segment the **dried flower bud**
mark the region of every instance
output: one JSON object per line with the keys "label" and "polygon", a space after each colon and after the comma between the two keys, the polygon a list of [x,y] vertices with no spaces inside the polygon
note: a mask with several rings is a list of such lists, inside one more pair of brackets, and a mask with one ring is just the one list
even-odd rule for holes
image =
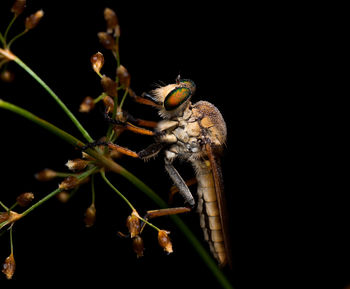
{"label": "dried flower bud", "polygon": [[124,87],[129,88],[130,86],[130,75],[127,69],[122,65],[120,65],[117,69],[117,75],[120,82]]}
{"label": "dried flower bud", "polygon": [[28,206],[33,200],[34,198],[34,194],[30,192],[26,192],[19,195],[16,199],[17,202],[19,206],[24,207]]}
{"label": "dried flower bud", "polygon": [[69,193],[65,191],[62,191],[56,195],[57,198],[60,202],[65,203],[69,200],[70,196],[70,194]]}
{"label": "dried flower bud", "polygon": [[165,251],[169,254],[173,252],[172,245],[172,244],[168,235],[170,232],[164,230],[160,230],[158,233],[158,240],[159,244],[164,250]]}
{"label": "dried flower bud", "polygon": [[138,217],[138,213],[134,211],[133,211],[131,215],[127,218],[127,220],[126,224],[131,235],[131,238],[133,238],[139,234],[141,228],[140,221]]}
{"label": "dried flower bud", "polygon": [[112,98],[111,97],[107,95],[107,97],[106,95],[103,99],[103,102],[107,110],[107,113],[111,111],[113,111],[114,107],[114,102]]}
{"label": "dried flower bud", "polygon": [[14,80],[14,73],[8,70],[3,70],[5,71],[2,71],[0,75],[0,79],[4,82],[10,83],[11,82]]}
{"label": "dried flower bud", "polygon": [[11,215],[7,212],[0,212],[0,224],[8,220],[10,216]]}
{"label": "dried flower bud", "polygon": [[67,176],[59,185],[59,189],[66,190],[67,190],[71,189],[75,187],[79,184],[79,180],[74,176]]}
{"label": "dried flower bud", "polygon": [[113,33],[113,29],[114,31],[116,27],[119,26],[118,19],[116,14],[113,10],[109,8],[105,8],[104,13],[104,18],[107,24],[107,33]]}
{"label": "dried flower bud", "polygon": [[77,158],[77,159],[72,160],[68,160],[68,161],[65,165],[67,166],[69,170],[74,171],[79,171],[85,169],[86,167],[89,163],[89,161]]}
{"label": "dried flower bud", "polygon": [[105,32],[99,32],[98,35],[99,40],[103,47],[109,50],[111,50],[115,49],[115,41],[113,37],[109,34]]}
{"label": "dried flower bud", "polygon": [[94,203],[92,203],[87,209],[85,213],[85,215],[84,222],[86,227],[90,227],[94,225],[96,218],[96,209]]}
{"label": "dried flower bud", "polygon": [[79,112],[83,113],[87,113],[91,111],[95,106],[95,103],[93,98],[89,96],[85,97],[83,101],[80,105]]}
{"label": "dried flower bud", "polygon": [[23,215],[21,214],[19,214],[13,211],[9,211],[11,212],[1,213],[0,214],[0,229],[7,225],[11,224],[15,222],[20,219]]}
{"label": "dried flower bud", "polygon": [[138,235],[134,237],[132,241],[132,245],[133,249],[136,254],[137,258],[143,257],[144,247],[143,239]]}
{"label": "dried flower bud", "polygon": [[57,172],[54,171],[50,169],[47,168],[35,174],[35,178],[40,181],[48,181],[53,179],[57,176]]}
{"label": "dried flower bud", "polygon": [[41,19],[44,15],[44,14],[43,10],[38,10],[37,12],[27,17],[25,21],[25,28],[28,30],[35,28],[37,26]]}
{"label": "dried flower bud", "polygon": [[12,12],[16,15],[18,16],[19,15],[23,12],[26,6],[26,0],[16,0],[13,5],[11,9],[11,13]]}
{"label": "dried flower bud", "polygon": [[104,75],[101,79],[101,84],[103,88],[106,93],[107,94],[112,97],[117,97],[117,83],[110,78]]}
{"label": "dried flower bud", "polygon": [[100,73],[100,71],[104,64],[104,57],[102,53],[98,52],[96,54],[92,55],[90,59],[93,69],[96,73]]}
{"label": "dried flower bud", "polygon": [[3,267],[2,271],[5,275],[8,280],[12,279],[13,276],[15,271],[16,263],[15,265],[15,260],[12,252],[11,255],[5,259],[5,262],[3,263]]}

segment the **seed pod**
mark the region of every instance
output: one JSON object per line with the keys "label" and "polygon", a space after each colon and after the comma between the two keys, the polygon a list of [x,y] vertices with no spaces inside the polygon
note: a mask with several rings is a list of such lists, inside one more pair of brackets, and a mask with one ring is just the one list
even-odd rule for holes
{"label": "seed pod", "polygon": [[136,216],[138,216],[137,212],[133,211],[131,215],[127,218],[127,220],[126,224],[131,235],[131,238],[133,238],[139,234],[141,227],[139,218]]}
{"label": "seed pod", "polygon": [[19,206],[24,207],[28,206],[31,203],[34,198],[34,194],[30,192],[20,194],[16,199],[16,203],[17,202]]}
{"label": "seed pod", "polygon": [[111,111],[113,111],[114,107],[114,103],[113,99],[109,96],[108,95],[103,98],[103,102],[106,108],[107,112],[107,113]]}
{"label": "seed pod", "polygon": [[138,235],[134,237],[132,241],[132,245],[133,249],[136,254],[137,258],[143,257],[144,247],[143,239]]}
{"label": "seed pod", "polygon": [[15,76],[14,73],[8,70],[4,70],[0,75],[0,79],[4,82],[5,82],[9,83],[13,81]]}
{"label": "seed pod", "polygon": [[3,267],[2,271],[5,275],[8,280],[12,279],[13,276],[15,271],[16,263],[15,265],[15,260],[12,252],[11,255],[5,259],[5,262],[3,263]]}
{"label": "seed pod", "polygon": [[86,227],[90,227],[94,225],[96,218],[96,209],[94,203],[92,203],[87,209],[85,213],[85,217],[84,219],[85,225]]}
{"label": "seed pod", "polygon": [[173,252],[172,245],[172,244],[168,235],[170,232],[164,230],[160,230],[158,233],[158,240],[159,244],[164,250],[165,251],[169,254]]}
{"label": "seed pod", "polygon": [[57,198],[60,202],[65,203],[69,200],[70,196],[70,194],[69,193],[65,191],[62,191],[56,195]]}
{"label": "seed pod", "polygon": [[59,189],[66,190],[67,190],[71,189],[75,187],[79,184],[79,180],[74,176],[67,176],[59,185]]}
{"label": "seed pod", "polygon": [[103,88],[106,93],[107,94],[112,97],[117,97],[117,83],[110,78],[104,75],[101,80],[101,84]]}
{"label": "seed pod", "polygon": [[104,57],[102,53],[98,52],[96,54],[92,55],[90,59],[93,69],[96,73],[100,73],[100,71],[104,64]]}
{"label": "seed pod", "polygon": [[38,10],[37,12],[27,17],[25,21],[25,28],[28,30],[35,28],[37,26],[41,19],[44,15],[44,14],[43,10]]}
{"label": "seed pod", "polygon": [[104,13],[104,18],[107,24],[107,33],[113,33],[113,32],[118,25],[119,27],[118,19],[116,14],[113,10],[109,8],[105,8]]}
{"label": "seed pod", "polygon": [[130,86],[130,78],[131,78],[129,73],[127,69],[122,65],[120,65],[117,69],[117,75],[120,82],[124,87],[129,88]]}
{"label": "seed pod", "polygon": [[18,16],[19,15],[23,12],[26,6],[26,0],[16,0],[13,5],[11,9],[11,13],[12,12],[16,15]]}
{"label": "seed pod", "polygon": [[103,46],[105,48],[109,50],[111,50],[115,49],[115,41],[113,37],[109,34],[105,32],[100,32],[97,34],[100,42]]}
{"label": "seed pod", "polygon": [[57,176],[57,172],[54,171],[50,169],[47,168],[35,174],[35,178],[40,181],[48,181],[53,179]]}
{"label": "seed pod", "polygon": [[0,224],[8,220],[10,216],[11,215],[7,212],[0,212]]}
{"label": "seed pod", "polygon": [[85,169],[86,167],[89,163],[89,161],[77,158],[77,159],[72,160],[68,160],[68,161],[65,165],[67,166],[69,170],[74,171],[79,171]]}
{"label": "seed pod", "polygon": [[87,113],[91,111],[95,106],[94,99],[92,97],[88,96],[86,97],[85,97],[83,101],[80,105],[79,112],[83,113]]}

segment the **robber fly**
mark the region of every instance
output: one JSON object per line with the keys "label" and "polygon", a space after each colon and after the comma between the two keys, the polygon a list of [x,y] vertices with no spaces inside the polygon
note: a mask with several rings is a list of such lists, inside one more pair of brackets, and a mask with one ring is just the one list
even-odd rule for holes
{"label": "robber fly", "polygon": [[221,267],[230,262],[230,256],[226,208],[225,204],[221,169],[218,157],[221,153],[226,140],[227,131],[225,122],[219,110],[212,104],[206,101],[199,101],[193,104],[190,100],[195,91],[196,87],[193,81],[177,77],[176,83],[158,87],[149,94],[144,95],[156,104],[159,109],[159,113],[163,120],[159,122],[156,128],[156,142],[137,154],[140,158],[147,159],[153,157],[164,151],[165,168],[177,188],[189,206],[194,207],[195,201],[186,183],[173,165],[174,160],[178,158],[190,162],[193,166],[198,184],[197,188],[198,200],[197,210],[200,216],[200,225],[203,230],[205,239],[209,244],[210,250]]}

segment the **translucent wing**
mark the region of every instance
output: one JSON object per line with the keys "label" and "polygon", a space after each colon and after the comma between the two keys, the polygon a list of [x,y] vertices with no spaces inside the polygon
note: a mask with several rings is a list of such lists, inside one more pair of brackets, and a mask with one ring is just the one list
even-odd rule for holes
{"label": "translucent wing", "polygon": [[[224,239],[225,251],[227,258],[227,262],[231,268],[232,266],[231,253],[229,236],[228,223],[228,218],[226,202],[224,192],[223,181],[219,157],[217,158],[212,147],[210,143],[207,143],[205,146],[206,150],[210,163],[212,171],[214,182],[215,191],[217,199],[219,210],[220,218],[222,229]],[[223,267],[226,264],[222,264]]]}

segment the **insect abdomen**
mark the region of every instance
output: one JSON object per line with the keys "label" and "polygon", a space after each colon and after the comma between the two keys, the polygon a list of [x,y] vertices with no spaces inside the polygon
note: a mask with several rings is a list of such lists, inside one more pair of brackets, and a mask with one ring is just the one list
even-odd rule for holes
{"label": "insect abdomen", "polygon": [[227,257],[225,247],[221,221],[219,208],[216,195],[213,177],[211,170],[209,161],[201,161],[197,160],[195,164],[198,184],[197,194],[198,192],[198,205],[197,210],[200,216],[200,225],[203,230],[205,239],[209,244],[210,250],[221,266],[227,262]]}

